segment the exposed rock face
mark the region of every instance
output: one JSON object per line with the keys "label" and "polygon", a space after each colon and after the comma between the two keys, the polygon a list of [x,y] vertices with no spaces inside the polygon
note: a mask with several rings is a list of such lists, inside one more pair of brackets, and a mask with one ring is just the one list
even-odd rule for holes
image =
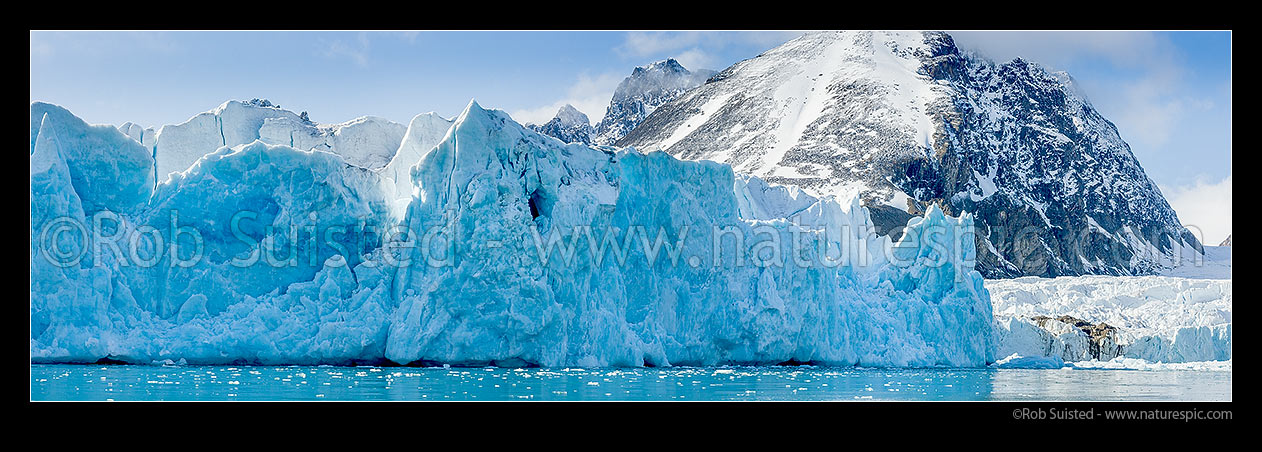
{"label": "exposed rock face", "polygon": [[1096,324],[1067,315],[1062,315],[1054,318],[1046,316],[1036,316],[1030,319],[1042,328],[1049,331],[1056,331],[1062,328],[1052,322],[1056,322],[1076,328],[1086,336],[1087,347],[1087,354],[1091,359],[1102,360],[1109,360],[1122,355],[1122,347],[1117,344],[1117,329],[1103,322]]}
{"label": "exposed rock face", "polygon": [[567,104],[560,108],[555,117],[541,126],[528,123],[527,127],[539,133],[557,138],[566,143],[574,143],[593,144],[596,132],[592,126],[588,117],[571,105]]}
{"label": "exposed rock face", "polygon": [[673,59],[667,59],[634,69],[631,75],[622,81],[616,89],[610,104],[604,117],[596,127],[595,144],[612,144],[622,138],[634,129],[660,106],[673,100],[686,91],[702,84],[716,72],[712,70],[704,70],[690,71]]}
{"label": "exposed rock face", "polygon": [[682,158],[715,160],[772,182],[796,185],[820,195],[861,196],[883,233],[897,234],[908,217],[935,203],[954,216],[967,212],[976,215],[978,270],[990,278],[1026,275],[1151,274],[1181,254],[1202,252],[1201,244],[1185,229],[1112,124],[1095,110],[1069,76],[1020,59],[1001,64],[959,51],[947,33],[826,32],[809,34],[726,69],[699,87],[660,107],[616,145],[661,150]]}

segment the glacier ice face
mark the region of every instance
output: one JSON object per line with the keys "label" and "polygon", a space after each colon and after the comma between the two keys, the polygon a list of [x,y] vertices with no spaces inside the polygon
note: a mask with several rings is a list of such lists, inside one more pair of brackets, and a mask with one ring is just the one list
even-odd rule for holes
{"label": "glacier ice face", "polygon": [[387,185],[383,186],[391,202],[391,208],[395,218],[401,218],[407,206],[412,200],[414,184],[410,170],[420,161],[421,157],[432,149],[445,137],[453,122],[434,113],[430,112],[415,116],[410,122],[396,152],[388,164],[380,172]]}
{"label": "glacier ice face", "polygon": [[[91,247],[88,260],[59,267],[42,257],[43,245],[32,241],[31,354],[35,362],[89,362],[107,356],[132,362],[291,364],[406,363],[615,366],[801,362],[877,366],[983,366],[995,360],[990,298],[972,264],[972,218],[948,218],[935,208],[912,220],[898,243],[875,234],[866,208],[739,176],[721,163],[681,161],[665,154],[569,145],[522,128],[504,113],[471,104],[448,129],[437,116],[414,119],[393,161],[380,172],[348,165],[343,155],[254,142],[216,148],[158,185],[139,207],[113,214],[102,229],[79,243],[73,234],[55,236],[66,247]],[[58,215],[92,223],[66,150],[42,119],[31,148],[32,236]],[[152,166],[85,174],[85,183],[151,178]],[[407,187],[396,186],[399,167],[410,167]],[[392,212],[404,188],[408,200],[400,215]],[[123,147],[140,145],[111,127]],[[403,235],[382,233],[399,219]]]}
{"label": "glacier ice face", "polygon": [[234,146],[259,140],[259,132],[266,119],[287,118],[300,122],[298,114],[269,105],[265,106],[241,101],[228,101],[213,110],[199,114],[180,124],[163,126],[158,133],[155,155],[159,180],[165,180],[170,173],[184,171],[200,158],[224,146]]}
{"label": "glacier ice face", "polygon": [[[60,159],[65,166],[72,186],[87,214],[102,210],[118,212],[130,212],[147,201],[154,187],[153,169],[154,161],[150,151],[112,126],[102,125],[89,125],[63,108],[52,104],[33,102],[31,106],[31,159],[34,166],[39,145],[48,147],[40,161],[49,164]],[[32,166],[32,174],[43,169]]]}
{"label": "glacier ice face", "polygon": [[371,116],[361,117],[344,123],[328,125],[316,124],[287,116],[265,119],[259,130],[259,139],[270,144],[284,145],[303,150],[322,150],[341,155],[348,164],[369,169],[382,169],[391,161],[399,147],[406,130],[405,126],[385,119]]}
{"label": "glacier ice face", "polygon": [[147,128],[131,122],[126,122],[118,127],[119,130],[129,137],[135,140],[147,149],[153,149],[156,144],[156,131],[152,128]]}
{"label": "glacier ice face", "polygon": [[[235,148],[222,147],[160,186],[144,210],[125,217],[112,217],[114,227],[92,238],[92,253],[81,267],[56,268],[32,250],[32,359],[39,361],[94,361],[104,355],[135,362],[184,358],[193,363],[340,364],[380,360],[386,314],[392,307],[379,304],[389,299],[381,272],[363,257],[380,251],[380,238],[344,230],[339,241],[311,241],[303,232],[358,225],[371,230],[385,217],[386,202],[375,173],[345,164],[339,156],[324,152],[308,152],[256,142]],[[48,205],[76,214],[72,196],[41,184],[32,188],[32,207]],[[55,163],[37,175],[32,163],[32,180],[56,180],[64,171]],[[104,244],[122,242],[122,252]],[[50,202],[53,195],[70,202]]]}
{"label": "glacier ice face", "polygon": [[[825,225],[834,230],[833,250],[878,240],[858,205],[847,211],[834,202],[815,203],[817,223],[800,225],[784,218],[763,222],[741,219],[731,168],[710,162],[682,162],[663,153],[608,152],[573,144],[565,145],[526,131],[501,112],[484,110],[474,104],[460,117],[446,139],[416,166],[418,196],[408,213],[409,230],[453,234],[455,244],[444,265],[402,268],[395,282],[400,300],[386,347],[387,358],[397,362],[522,363],[593,366],[803,362],[875,365],[982,365],[992,360],[988,302],[978,274],[965,267],[966,255],[934,268],[924,264],[939,249],[959,249],[934,240],[894,247],[894,253],[923,257],[904,266],[843,264],[836,267],[750,264],[744,256],[713,260],[712,230],[727,227],[751,241],[759,232],[788,244],[794,233],[823,237]],[[629,246],[620,266],[617,255],[594,252],[612,230],[615,244],[636,230],[651,238],[660,233],[681,246],[676,260],[651,258],[649,250]],[[914,231],[940,228],[953,238],[972,228],[970,219],[948,219],[936,210],[908,227]],[[537,247],[555,234],[559,242],[577,244],[572,255],[559,249],[540,254]],[[745,242],[732,255],[757,257],[758,245]],[[434,257],[418,251],[412,261]],[[808,260],[816,250],[801,249]]]}
{"label": "glacier ice face", "polygon": [[234,101],[226,102],[213,110],[199,114],[181,124],[163,126],[155,138],[154,145],[158,179],[165,180],[171,172],[184,171],[200,158],[224,146],[233,147],[259,140],[269,144],[282,145],[302,150],[321,150],[341,155],[348,164],[370,169],[381,169],[392,159],[406,130],[405,126],[382,118],[367,116],[339,124],[317,124],[300,115],[273,105],[266,101]]}
{"label": "glacier ice face", "polygon": [[1067,361],[1106,361],[1118,357],[1168,363],[1231,360],[1232,303],[1231,280],[1214,280],[1156,276],[1129,277],[1082,276],[1078,277],[1040,278],[1029,277],[1006,280],[987,280],[986,285],[992,296],[996,324],[997,356],[1016,354],[1027,357],[1054,356]]}
{"label": "glacier ice face", "polygon": [[[324,152],[308,152],[257,142],[236,148],[220,148],[159,187],[146,210],[132,220],[139,225],[150,225],[171,242],[176,229],[196,231],[197,235],[180,237],[186,241],[200,238],[203,257],[192,264],[182,264],[196,248],[194,242],[180,243],[180,256],[168,257],[147,269],[137,269],[132,292],[151,301],[145,308],[163,316],[179,311],[186,300],[199,295],[209,298],[207,308],[212,315],[222,312],[234,300],[262,295],[279,287],[311,279],[325,260],[339,254],[351,267],[360,263],[362,255],[379,247],[380,238],[355,231],[380,229],[387,207],[376,173],[346,164],[336,155]],[[347,231],[335,230],[334,240],[328,242],[322,234],[334,225]],[[247,266],[233,265],[234,261],[256,262]],[[271,246],[259,253],[258,244]]]}

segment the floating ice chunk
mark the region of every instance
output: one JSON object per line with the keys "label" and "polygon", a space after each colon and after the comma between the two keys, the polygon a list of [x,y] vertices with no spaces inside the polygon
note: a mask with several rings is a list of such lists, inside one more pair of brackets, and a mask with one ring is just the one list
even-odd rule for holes
{"label": "floating ice chunk", "polygon": [[1075,368],[1084,369],[1144,370],[1183,370],[1206,371],[1225,371],[1229,372],[1233,369],[1231,359],[1219,361],[1198,361],[1171,363],[1153,362],[1143,359],[1122,357],[1118,357],[1111,360],[1103,361],[1094,360],[1068,363]]}
{"label": "floating ice chunk", "polygon": [[1052,356],[1048,357],[1040,356],[1024,357],[1018,354],[1013,354],[995,362],[992,366],[996,368],[1014,369],[1057,369],[1066,367],[1066,363],[1058,356]]}

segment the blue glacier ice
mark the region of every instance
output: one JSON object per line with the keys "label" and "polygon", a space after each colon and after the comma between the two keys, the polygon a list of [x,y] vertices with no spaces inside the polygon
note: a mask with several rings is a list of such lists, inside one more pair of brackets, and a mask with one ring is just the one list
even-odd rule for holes
{"label": "blue glacier ice", "polygon": [[[156,182],[153,154],[114,127],[88,125],[57,106],[32,104],[31,205],[31,353],[33,362],[92,362],[104,357],[139,363],[183,359],[192,364],[341,364],[381,362],[519,366],[653,366],[799,362],[872,366],[984,366],[996,360],[990,298],[973,266],[972,218],[947,218],[936,207],[910,221],[899,243],[875,234],[867,209],[856,202],[822,198],[734,173],[729,166],[707,161],[680,161],[664,153],[570,144],[525,129],[506,114],[471,103],[453,122],[434,116],[418,119],[447,131],[407,132],[402,140],[415,164],[393,163],[378,169],[358,167],[337,153],[254,141],[225,147],[222,137],[186,137],[217,148]],[[72,265],[47,257],[58,250],[88,250]],[[86,233],[41,234],[58,224],[86,224]]]}
{"label": "blue glacier ice", "polygon": [[[46,157],[47,161],[60,159],[66,167],[72,187],[88,214],[107,209],[116,212],[129,212],[144,204],[151,195],[154,185],[153,167],[155,162],[150,151],[115,128],[107,125],[89,125],[65,109],[55,105],[35,101],[31,106],[31,152],[33,166],[38,146],[42,145],[50,155]],[[58,159],[51,158],[51,153],[60,154]],[[32,166],[32,174],[37,169]]]}

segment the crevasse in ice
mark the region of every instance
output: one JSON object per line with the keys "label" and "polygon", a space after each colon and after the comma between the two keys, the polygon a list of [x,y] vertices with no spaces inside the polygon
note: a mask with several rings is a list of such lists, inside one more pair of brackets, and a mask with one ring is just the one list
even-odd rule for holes
{"label": "crevasse in ice", "polygon": [[[377,170],[348,164],[341,154],[254,142],[227,147],[220,136],[189,149],[200,156],[153,187],[155,163],[143,146],[112,127],[89,126],[55,105],[32,104],[31,205],[31,353],[33,362],[90,362],[105,357],[135,362],[187,359],[188,363],[337,364],[381,362],[564,366],[771,364],[789,361],[872,366],[983,366],[995,360],[990,299],[972,265],[972,218],[948,218],[935,208],[910,221],[900,243],[875,235],[866,208],[736,175],[728,165],[679,160],[663,153],[568,144],[528,131],[504,114],[471,103],[444,134],[408,130],[396,160]],[[88,250],[74,263],[48,258],[50,252]],[[87,233],[42,234],[78,220]]]}

